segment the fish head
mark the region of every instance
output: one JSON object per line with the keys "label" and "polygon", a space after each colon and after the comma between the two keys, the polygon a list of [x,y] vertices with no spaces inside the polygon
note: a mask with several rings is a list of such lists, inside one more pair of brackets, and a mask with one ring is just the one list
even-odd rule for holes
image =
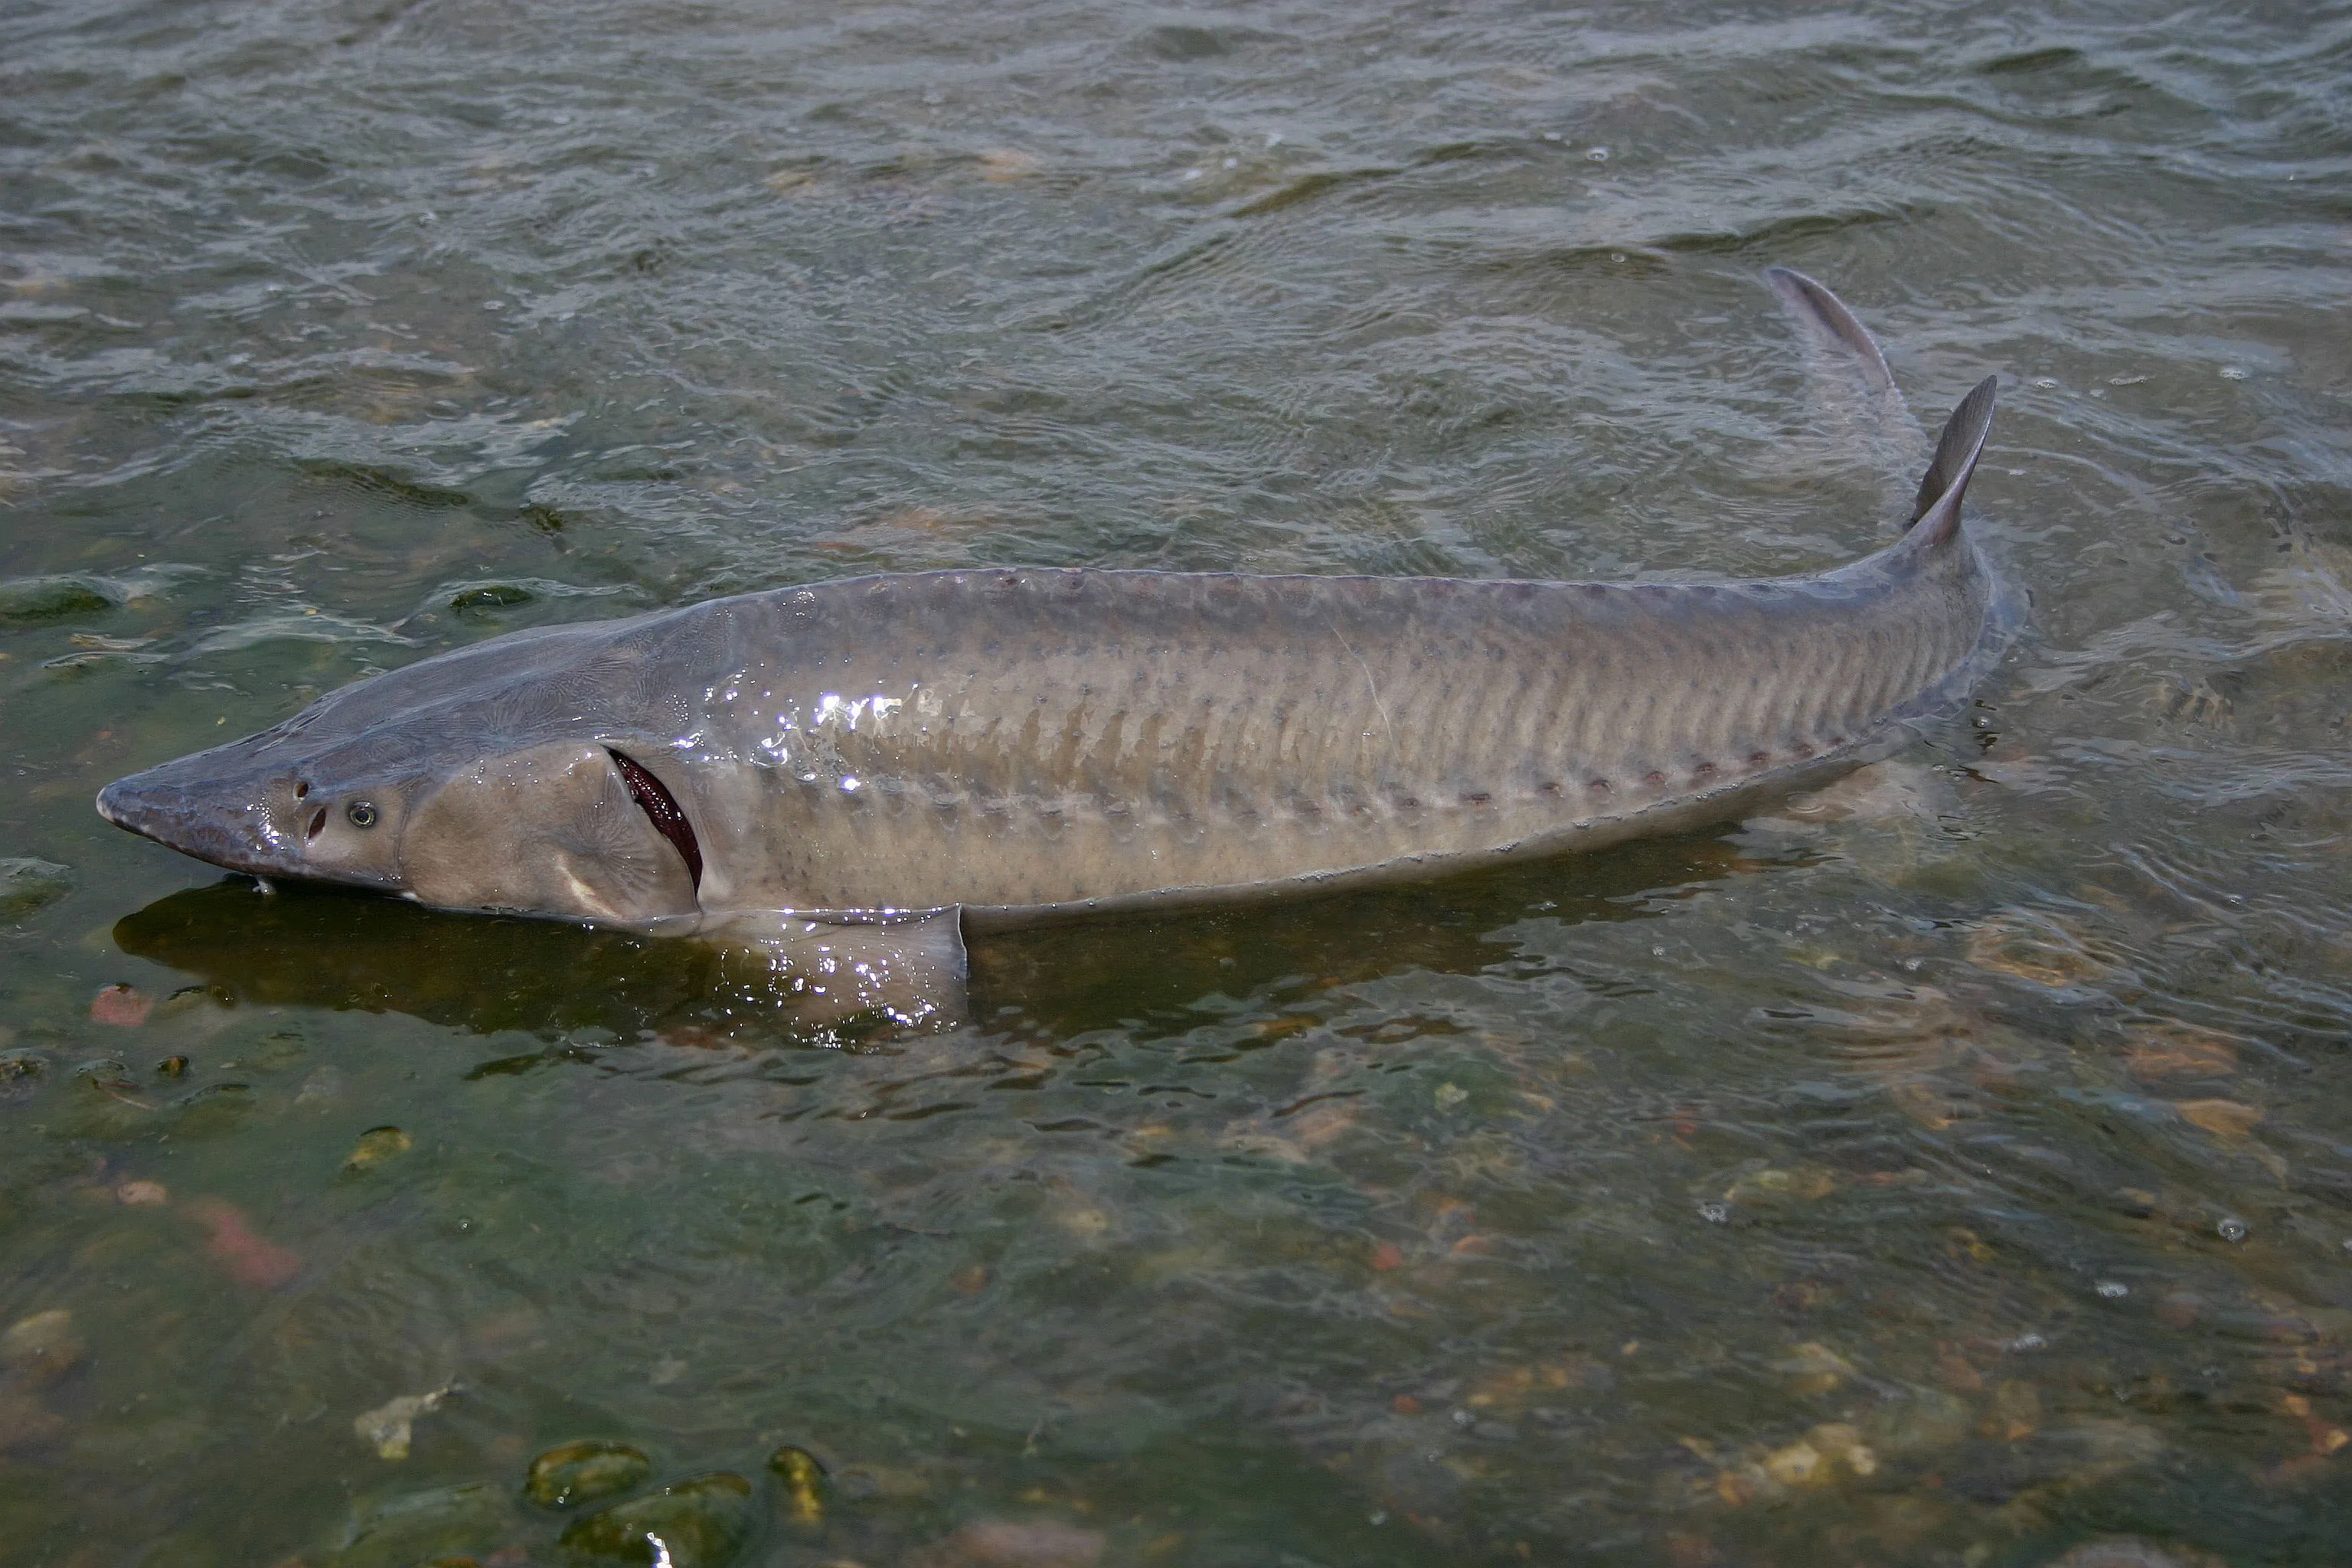
{"label": "fish head", "polygon": [[443,908],[498,910],[634,926],[696,915],[701,864],[691,824],[656,770],[672,771],[660,739],[635,722],[626,659],[566,658],[562,636],[525,633],[382,675],[331,694],[276,728],[115,781],[100,793],[97,810],[110,822],[216,866],[258,877],[310,879],[373,889]]}

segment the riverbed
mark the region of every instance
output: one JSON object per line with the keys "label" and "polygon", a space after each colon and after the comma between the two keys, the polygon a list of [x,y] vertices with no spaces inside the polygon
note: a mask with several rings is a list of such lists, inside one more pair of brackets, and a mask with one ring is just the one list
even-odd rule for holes
{"label": "riverbed", "polygon": [[[2352,15],[2334,5],[1929,4],[1021,5],[26,0],[0,23],[0,1562],[56,1567],[652,1562],[717,1563],[1346,1568],[1389,1564],[2337,1564],[2352,1527]],[[233,879],[105,826],[89,801],[109,779],[275,722],[340,684],[499,633],[856,574],[993,564],[1692,582],[1822,570],[1885,543],[1912,480],[1854,433],[1758,276],[1778,262],[1826,280],[1871,324],[1928,428],[1982,375],[2003,389],[1970,524],[2032,602],[2023,637],[1971,704],[1850,784],[1725,828],[1374,896],[978,940],[967,1024],[932,1032],[808,1026],[723,952]]]}

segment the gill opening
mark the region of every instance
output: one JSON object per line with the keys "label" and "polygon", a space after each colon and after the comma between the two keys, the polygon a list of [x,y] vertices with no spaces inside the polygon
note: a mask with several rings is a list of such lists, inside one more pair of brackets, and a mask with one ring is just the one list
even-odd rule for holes
{"label": "gill opening", "polygon": [[607,752],[629,790],[631,796],[655,827],[677,849],[688,868],[693,887],[698,891],[703,871],[702,856],[691,824],[666,787],[653,774],[627,754],[608,747]]}

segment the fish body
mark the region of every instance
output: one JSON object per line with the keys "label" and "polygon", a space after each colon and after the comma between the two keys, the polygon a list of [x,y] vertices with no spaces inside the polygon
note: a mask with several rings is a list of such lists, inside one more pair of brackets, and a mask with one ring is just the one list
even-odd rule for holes
{"label": "fish body", "polygon": [[[440,907],[509,910],[652,931],[723,933],[775,915],[847,924],[954,907],[977,929],[1097,913],[1285,897],[1397,881],[1723,820],[1872,759],[1963,698],[2006,645],[2017,607],[1960,521],[1961,500],[1992,416],[1990,380],[1955,412],[1900,540],[1851,566],[1803,577],[1683,585],[999,568],[864,577],[739,595],[619,621],[528,631],[447,653],[334,692],[272,730],[117,781],[98,800],[108,820],[234,870],[373,886]],[[1780,271],[1772,282],[1900,410],[1875,343],[1826,289]]]}

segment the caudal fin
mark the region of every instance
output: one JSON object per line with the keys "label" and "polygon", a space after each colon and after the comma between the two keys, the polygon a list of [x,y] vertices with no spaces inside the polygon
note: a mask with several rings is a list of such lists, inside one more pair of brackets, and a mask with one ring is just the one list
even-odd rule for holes
{"label": "caudal fin", "polygon": [[1988,437],[1997,397],[1998,377],[1990,376],[1977,384],[1957,407],[1945,426],[1916,495],[1905,542],[1918,550],[1935,549],[1956,535],[1963,497]]}
{"label": "caudal fin", "polygon": [[1828,438],[1833,459],[1845,464],[1859,460],[1885,482],[1890,502],[1906,488],[1927,452],[1927,437],[1900,393],[1879,342],[1853,311],[1825,285],[1790,268],[1776,266],[1766,268],[1761,277],[1800,329],[1808,352],[1809,419],[1816,434]]}
{"label": "caudal fin", "polygon": [[1764,269],[1763,279],[1791,313],[1826,345],[1834,345],[1851,354],[1872,392],[1893,397],[1900,407],[1900,394],[1876,338],[1828,287],[1792,268],[1776,265]]}

